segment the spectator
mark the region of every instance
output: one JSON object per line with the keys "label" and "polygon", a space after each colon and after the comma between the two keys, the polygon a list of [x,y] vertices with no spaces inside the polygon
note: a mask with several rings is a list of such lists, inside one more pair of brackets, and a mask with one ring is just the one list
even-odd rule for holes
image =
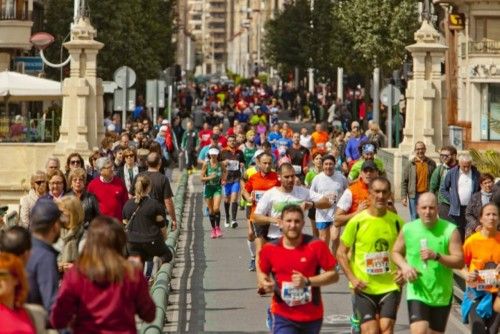
{"label": "spectator", "polygon": [[123,226],[110,217],[100,216],[93,220],[89,228],[87,240],[80,257],[73,268],[66,272],[55,304],[50,315],[51,324],[56,328],[70,327],[74,334],[101,333],[136,333],[135,313],[143,320],[150,323],[155,317],[156,307],[150,296],[147,283],[141,270],[125,259],[123,252],[126,245],[126,237]]}
{"label": "spectator", "polygon": [[55,298],[59,282],[59,275],[57,263],[57,258],[58,252],[51,246],[59,239],[61,230],[60,221],[61,212],[55,203],[51,200],[42,198],[37,201],[32,211],[31,229],[32,233],[32,252],[26,267],[28,275],[30,289],[28,298],[28,302],[35,304],[42,305],[46,311],[50,311]]}
{"label": "spectator", "polygon": [[26,265],[30,257],[32,246],[32,238],[30,233],[28,229],[18,225],[14,225],[5,230],[0,231],[0,252],[4,252],[13,254],[20,258],[24,265]]}
{"label": "spectator", "polygon": [[60,167],[60,162],[58,158],[56,157],[49,157],[46,163],[46,173],[48,174],[50,171],[55,170],[59,170],[61,166]]}
{"label": "spectator", "polygon": [[65,168],[65,177],[67,178],[71,170],[75,169],[76,168],[84,168],[85,166],[84,161],[81,155],[80,154],[75,152],[76,153],[71,153],[67,158]]}
{"label": "spectator", "polygon": [[41,198],[47,198],[53,200],[57,200],[63,197],[66,191],[67,185],[65,176],[61,170],[53,170],[48,173],[48,178],[49,192]]}
{"label": "spectator", "polygon": [[458,228],[463,242],[465,237],[465,231],[466,223],[465,215],[467,206],[471,200],[472,194],[480,190],[479,177],[480,175],[476,167],[472,166],[472,159],[470,155],[465,154],[460,156],[459,157],[459,165],[450,170],[445,179],[440,191],[444,198],[450,202],[450,207],[449,216]]}
{"label": "spectator", "polygon": [[355,121],[351,123],[351,138],[347,142],[345,151],[346,157],[349,167],[351,167],[360,157],[359,147],[360,143],[367,140],[366,136],[361,132],[359,123]]}
{"label": "spectator", "polygon": [[32,175],[30,180],[31,188],[28,194],[22,197],[20,201],[20,224],[28,229],[30,224],[31,211],[37,200],[42,197],[46,194],[48,189],[47,176],[43,171],[37,171]]}
{"label": "spectator", "polygon": [[133,182],[135,178],[139,173],[139,167],[137,164],[137,160],[136,153],[132,148],[128,148],[123,151],[123,157],[125,162],[117,171],[116,175],[123,180],[128,192],[130,193]]}
{"label": "spectator", "polygon": [[64,196],[57,204],[62,213],[60,218],[61,224],[61,236],[59,242],[54,246],[60,249],[60,256],[58,260],[60,271],[66,271],[78,257],[79,251],[79,246],[84,238],[84,228],[83,224],[84,218],[84,213],[82,205],[79,199],[74,196]]}
{"label": "spectator", "polygon": [[483,206],[491,202],[492,202],[494,179],[493,174],[485,173],[480,175],[479,179],[480,187],[480,191],[473,194],[469,203],[467,206],[465,216],[467,222],[466,227],[466,237],[478,231],[481,225],[479,221],[481,209]]}
{"label": "spectator", "polygon": [[94,194],[98,201],[99,205],[99,210],[101,214],[110,216],[120,220],[122,219],[122,210],[125,203],[128,199],[128,194],[125,185],[121,179],[115,176],[112,168],[113,164],[109,157],[102,157],[97,160],[96,165],[99,172],[100,176],[91,181],[88,187],[88,191]]}
{"label": "spectator", "polygon": [[99,215],[99,205],[97,199],[94,194],[87,192],[85,188],[86,178],[86,172],[81,167],[71,171],[68,178],[68,182],[70,186],[70,191],[66,195],[74,196],[79,199],[83,208],[84,213],[83,224],[86,229],[90,223],[90,221]]}
{"label": "spectator", "polygon": [[365,133],[369,141],[374,142],[376,143],[378,148],[385,147],[387,138],[386,137],[380,129],[378,123],[371,119],[368,123],[368,129]]}
{"label": "spectator", "polygon": [[434,193],[437,196],[438,202],[439,217],[446,220],[451,220],[448,216],[450,208],[450,204],[448,200],[441,194],[440,189],[442,184],[443,184],[448,171],[457,165],[457,150],[452,146],[445,146],[441,148],[440,155],[440,159],[442,164],[437,167],[432,174],[430,184],[430,191]]}
{"label": "spectator", "polygon": [[430,188],[430,179],[433,172],[436,167],[436,163],[425,155],[426,151],[426,147],[424,143],[419,141],[415,145],[415,156],[405,168],[404,170],[401,191],[402,204],[406,207],[409,203],[410,216],[412,221],[418,218],[416,207],[420,194],[428,192]]}
{"label": "spectator", "polygon": [[124,223],[127,227],[127,248],[129,256],[139,256],[142,263],[152,260],[154,256],[160,257],[163,262],[169,262],[172,258],[172,253],[166,245],[165,240],[167,236],[165,209],[159,202],[149,196],[152,187],[151,180],[148,176],[142,174],[137,177],[134,190],[135,196],[127,201],[123,210]]}
{"label": "spectator", "polygon": [[23,306],[28,293],[28,284],[22,262],[18,257],[12,254],[2,252],[0,255],[0,305],[1,333],[10,334],[26,333],[27,334],[36,334],[36,329],[28,312]]}

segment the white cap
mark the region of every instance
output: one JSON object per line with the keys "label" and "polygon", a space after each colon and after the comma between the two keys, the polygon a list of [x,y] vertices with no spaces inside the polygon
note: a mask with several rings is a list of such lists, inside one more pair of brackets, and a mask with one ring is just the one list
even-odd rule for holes
{"label": "white cap", "polygon": [[208,155],[217,155],[219,154],[219,150],[216,148],[210,148],[208,151]]}
{"label": "white cap", "polygon": [[260,149],[258,149],[254,154],[253,159],[255,159],[260,155],[265,152],[264,150]]}
{"label": "white cap", "polygon": [[169,124],[169,120],[168,119],[164,119],[161,124],[162,125],[168,125]]}

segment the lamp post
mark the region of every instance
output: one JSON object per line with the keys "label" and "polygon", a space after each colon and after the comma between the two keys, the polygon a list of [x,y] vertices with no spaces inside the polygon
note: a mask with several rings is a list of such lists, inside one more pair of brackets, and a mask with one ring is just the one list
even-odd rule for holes
{"label": "lamp post", "polygon": [[[310,66],[308,70],[308,90],[312,93],[314,93],[314,70],[312,66],[312,59],[310,59]],[[310,4],[311,18],[310,22],[311,32],[314,28],[313,21],[314,3],[314,0],[310,0]]]}

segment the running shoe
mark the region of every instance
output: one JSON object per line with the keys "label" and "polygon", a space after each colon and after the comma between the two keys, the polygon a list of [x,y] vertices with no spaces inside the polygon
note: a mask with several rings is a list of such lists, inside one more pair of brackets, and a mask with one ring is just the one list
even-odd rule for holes
{"label": "running shoe", "polygon": [[249,263],[249,265],[248,269],[250,272],[254,272],[256,271],[256,267],[255,258],[252,258]]}
{"label": "running shoe", "polygon": [[230,221],[226,218],[224,222],[224,226],[225,228],[229,228],[230,226]]}
{"label": "running shoe", "polygon": [[238,224],[236,220],[232,220],[231,223],[231,228],[233,228],[233,229],[238,227]]}
{"label": "running shoe", "polygon": [[217,238],[216,228],[213,228],[211,231],[211,238],[213,239]]}
{"label": "running shoe", "polygon": [[216,226],[215,229],[215,234],[217,238],[221,238],[223,235],[221,231],[220,227]]}

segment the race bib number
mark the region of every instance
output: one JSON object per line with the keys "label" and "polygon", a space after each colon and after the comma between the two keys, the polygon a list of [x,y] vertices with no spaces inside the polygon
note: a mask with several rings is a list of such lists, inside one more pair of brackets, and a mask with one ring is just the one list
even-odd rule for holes
{"label": "race bib number", "polygon": [[240,165],[239,161],[235,160],[228,160],[227,167],[228,170],[231,171],[238,171],[240,169]]}
{"label": "race bib number", "polygon": [[312,299],[312,291],[310,286],[302,288],[295,288],[291,282],[283,282],[281,290],[281,298],[288,306],[292,307],[309,303]]}
{"label": "race bib number", "polygon": [[265,191],[254,191],[255,202],[258,203],[262,197]]}
{"label": "race bib number", "polygon": [[479,276],[479,278],[477,284],[476,289],[480,291],[490,290],[495,288],[498,286],[498,282],[496,269],[489,269],[485,270],[481,270],[478,272]]}
{"label": "race bib number", "polygon": [[366,272],[370,275],[381,275],[390,272],[389,263],[389,254],[386,250],[382,252],[368,253],[365,256]]}
{"label": "race bib number", "polygon": [[302,166],[298,165],[293,165],[293,168],[296,175],[298,175],[302,173]]}

